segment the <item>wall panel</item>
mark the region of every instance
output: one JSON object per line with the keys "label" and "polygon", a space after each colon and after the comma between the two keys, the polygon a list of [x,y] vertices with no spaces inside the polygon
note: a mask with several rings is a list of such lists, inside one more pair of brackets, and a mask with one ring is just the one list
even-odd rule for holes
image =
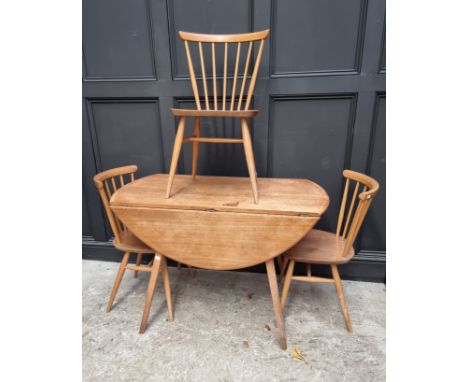
{"label": "wall panel", "polygon": [[150,3],[146,0],[101,0],[97,1],[91,0],[83,0],[83,44],[85,79],[120,79],[155,78],[156,74],[153,47],[153,34],[150,16]]}
{"label": "wall panel", "polygon": [[[83,0],[83,249],[85,258],[120,259],[108,241],[110,234],[92,178],[97,171],[132,163],[140,167],[140,175],[168,171],[178,119],[169,111],[171,107],[195,108],[184,48],[177,34],[179,30],[207,33],[238,33],[271,28],[271,35],[267,41],[254,95],[258,115],[251,123],[258,176],[308,178],[322,185],[330,195],[331,205],[317,227],[334,230],[343,185],[342,170],[346,168],[368,173],[380,181],[382,189],[374,203],[356,245],[357,254],[352,263],[342,269],[344,277],[381,281],[385,276],[385,81],[386,75],[385,0],[153,0]],[[199,174],[235,176],[248,176],[242,145],[200,144]],[[209,136],[240,137],[240,126],[231,119],[212,118],[202,121],[202,131]],[[179,165],[179,173],[191,173],[192,145],[185,144]],[[229,74],[233,72],[235,51],[229,51]],[[222,46],[217,46],[218,64],[222,66]],[[192,49],[195,68],[199,67],[198,52]],[[188,133],[193,129],[193,119],[188,121]],[[211,73],[211,63],[207,63],[208,77]],[[255,270],[264,272],[264,265]],[[223,73],[218,65],[217,73]]]}
{"label": "wall panel", "polygon": [[269,168],[268,175],[272,177],[281,177],[304,178],[314,180],[328,191],[331,201],[330,206],[320,223],[320,227],[326,229],[335,229],[338,212],[343,169],[349,165],[349,148],[352,142],[352,129],[354,121],[355,99],[354,95],[338,96],[329,95],[300,98],[273,98],[273,103],[271,107],[269,147]]}
{"label": "wall panel", "polygon": [[357,72],[359,68],[364,25],[365,21],[366,1],[356,0],[331,0],[317,1],[301,0],[289,1],[273,0],[273,6],[272,43],[273,47],[272,62],[273,75],[338,73],[342,72]]}
{"label": "wall panel", "polygon": [[386,96],[380,93],[377,97],[375,107],[375,114],[373,126],[373,133],[371,143],[367,173],[376,179],[380,185],[380,190],[378,196],[373,203],[362,229],[361,242],[361,250],[370,251],[379,251],[384,252],[386,247],[386,208],[385,204],[386,198],[386,176],[386,148],[385,143],[386,127],[385,123],[386,115]]}
{"label": "wall panel", "polygon": [[103,170],[130,164],[138,164],[140,176],[163,171],[162,144],[158,100],[94,100],[89,102],[90,108],[90,117],[95,138],[94,142],[96,155],[99,161],[98,165]]}

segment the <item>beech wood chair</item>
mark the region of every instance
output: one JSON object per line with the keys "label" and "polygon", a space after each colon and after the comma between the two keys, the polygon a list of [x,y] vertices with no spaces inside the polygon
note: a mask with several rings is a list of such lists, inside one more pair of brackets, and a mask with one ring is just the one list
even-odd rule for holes
{"label": "beech wood chair", "polygon": [[[183,143],[191,142],[193,144],[192,175],[195,180],[197,169],[199,143],[230,143],[243,144],[255,203],[258,203],[258,196],[256,176],[256,170],[251,137],[247,120],[255,116],[259,111],[249,109],[258,73],[265,41],[269,34],[269,29],[260,32],[226,35],[202,34],[179,31],[179,36],[184,42],[193,93],[195,98],[196,110],[180,109],[171,109],[174,116],[180,117],[174,145],[166,193],[166,198],[170,196],[178,161]],[[242,139],[201,137],[201,117],[235,117],[240,119],[242,134]],[[191,44],[197,45],[198,54],[200,62],[204,102],[201,99],[190,48]],[[234,73],[229,95],[227,86],[228,70],[228,56],[229,44],[237,44]],[[222,92],[218,98],[218,89],[216,55],[216,49],[219,44],[224,51],[223,73],[222,80]],[[206,61],[211,62],[212,80],[212,98],[210,95],[205,64],[204,49],[205,44],[211,52],[211,60],[208,56]],[[187,117],[195,117],[194,136],[184,137],[184,130]],[[255,56],[254,51],[254,45],[258,41],[258,50],[257,57],[253,58],[254,64],[251,76],[249,76],[249,70],[251,66],[251,57]],[[239,94],[237,84],[238,76],[241,81]],[[238,67],[243,65],[242,76]],[[247,96],[244,103],[244,90]]]}
{"label": "beech wood chair", "polygon": [[[111,309],[125,271],[126,270],[134,270],[134,277],[137,277],[139,271],[151,273],[147,289],[146,299],[140,329],[140,334],[145,331],[157,283],[159,272],[162,271],[163,279],[168,311],[168,320],[173,321],[173,313],[170,289],[170,282],[168,269],[166,259],[163,255],[157,254],[142,242],[127,229],[117,218],[110,208],[109,203],[111,196],[118,188],[123,186],[127,183],[135,181],[136,165],[132,165],[112,169],[99,173],[94,176],[94,181],[98,190],[114,235],[113,245],[119,250],[124,253],[114,284],[107,307],[108,313]],[[143,254],[153,254],[154,256],[150,263],[146,266],[142,266],[141,263]],[[128,266],[131,252],[137,254],[135,266]]]}
{"label": "beech wood chair", "polygon": [[[346,179],[338,220],[336,233],[313,229],[306,235],[304,239],[286,253],[283,258],[281,272],[282,276],[287,266],[287,271],[281,297],[281,304],[284,308],[292,280],[307,282],[334,283],[343,313],[347,330],[352,333],[352,326],[345,299],[343,288],[338,270],[338,265],[344,264],[350,261],[354,254],[353,244],[361,227],[369,208],[379,189],[379,185],[376,180],[364,174],[345,169],[342,174]],[[331,266],[332,278],[317,277],[311,275],[311,264],[326,264]],[[307,263],[307,276],[294,276],[293,273],[296,262]],[[348,206],[350,182],[355,182],[354,191],[349,205]],[[356,207],[357,196],[359,200]]]}

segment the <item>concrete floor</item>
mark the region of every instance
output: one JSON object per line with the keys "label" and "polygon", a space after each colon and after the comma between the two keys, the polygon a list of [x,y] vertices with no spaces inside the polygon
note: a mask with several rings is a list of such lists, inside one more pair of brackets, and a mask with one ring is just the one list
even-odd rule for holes
{"label": "concrete floor", "polygon": [[[385,381],[385,288],[383,284],[343,281],[354,330],[350,335],[345,329],[340,307],[332,284],[310,284],[293,282],[285,312],[285,323],[288,347],[285,352],[279,348],[270,293],[266,274],[196,270],[196,278],[190,278],[187,269],[170,268],[175,321],[169,323],[161,281],[156,292],[146,334],[138,333],[149,274],[140,274],[138,279],[133,278],[133,272],[126,272],[112,311],[106,314],[105,308],[118,266],[114,263],[83,260],[83,331],[82,335],[83,381],[324,381]],[[303,354],[304,362],[291,356],[291,348],[296,345]]]}

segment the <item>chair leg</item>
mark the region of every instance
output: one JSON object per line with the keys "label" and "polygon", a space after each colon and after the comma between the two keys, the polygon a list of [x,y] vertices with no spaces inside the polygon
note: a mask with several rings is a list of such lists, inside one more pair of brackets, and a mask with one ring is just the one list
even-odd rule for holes
{"label": "chair leg", "polygon": [[343,287],[341,281],[339,274],[337,265],[333,264],[331,267],[333,277],[338,297],[342,310],[347,330],[351,333],[352,331],[352,326],[347,307],[345,299]]}
{"label": "chair leg", "polygon": [[280,282],[282,282],[284,278],[287,267],[289,261],[286,257],[283,259],[283,263],[280,272]]}
{"label": "chair leg", "polygon": [[258,201],[257,178],[255,165],[255,161],[253,151],[251,138],[247,121],[247,119],[243,118],[241,120],[242,132],[242,136],[247,165],[251,183],[254,201],[257,205]]}
{"label": "chair leg", "polygon": [[[141,265],[141,263],[143,254],[142,253],[138,253],[137,256],[136,260],[136,264],[134,265],[139,266]],[[134,277],[137,278],[138,276],[138,272],[136,269],[134,272]]]}
{"label": "chair leg", "polygon": [[169,321],[173,321],[173,309],[171,296],[170,283],[170,278],[167,263],[166,257],[162,257],[161,260],[161,264],[163,275],[163,281],[166,298],[167,305],[168,311],[168,319]]}
{"label": "chair leg", "polygon": [[188,266],[189,273],[192,278],[195,278],[196,276],[196,275],[192,267],[193,266]]}
{"label": "chair leg", "polygon": [[[193,146],[192,167],[192,178],[194,179],[196,178],[197,170],[197,166],[199,150],[199,142],[193,142]],[[194,134],[198,139],[200,136],[200,131],[201,117],[196,117],[195,120]]]}
{"label": "chair leg", "polygon": [[282,266],[283,260],[282,255],[280,255],[276,257],[278,264],[280,271]]}
{"label": "chair leg", "polygon": [[308,277],[311,277],[312,276],[311,271],[311,264],[306,264],[307,274]]}
{"label": "chair leg", "polygon": [[153,257],[149,263],[148,262],[147,266],[150,267],[153,265],[154,259],[154,254]]}
{"label": "chair leg", "polygon": [[111,309],[118,290],[125,271],[127,265],[128,265],[130,254],[130,252],[125,252],[125,253],[121,262],[119,268],[114,284],[109,301],[108,302],[107,308],[107,312],[110,312]]}
{"label": "chair leg", "polygon": [[281,306],[283,310],[285,305],[287,299],[290,286],[292,279],[295,264],[295,260],[290,260],[282,291],[281,302]]}
{"label": "chair leg", "polygon": [[157,281],[160,269],[161,259],[160,255],[156,254],[154,259],[150,277],[147,290],[145,305],[144,309],[141,323],[140,328],[140,333],[144,333],[146,329],[147,321],[151,307]]}
{"label": "chair leg", "polygon": [[185,122],[186,118],[181,116],[179,123],[178,128],[175,139],[172,158],[171,162],[169,175],[167,187],[166,192],[166,198],[169,198],[178,162],[183,142],[185,126]]}
{"label": "chair leg", "polygon": [[287,348],[287,344],[286,340],[284,327],[282,310],[280,301],[274,261],[275,260],[271,259],[266,262],[266,266],[267,270],[269,283],[272,296],[272,299],[274,308],[276,325],[278,329],[279,333],[279,338],[280,348],[284,350]]}

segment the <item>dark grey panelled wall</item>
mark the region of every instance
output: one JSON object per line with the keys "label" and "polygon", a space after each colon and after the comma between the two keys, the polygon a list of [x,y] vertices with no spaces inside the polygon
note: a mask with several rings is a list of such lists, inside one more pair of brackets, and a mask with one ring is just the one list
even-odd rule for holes
{"label": "dark grey panelled wall", "polygon": [[[97,172],[125,164],[138,164],[140,175],[168,171],[176,123],[169,110],[173,106],[194,107],[183,47],[177,36],[178,30],[212,33],[237,33],[270,28],[271,32],[264,54],[254,98],[254,107],[261,110],[252,127],[258,176],[279,177],[305,177],[318,182],[329,192],[332,202],[319,227],[333,230],[336,221],[342,182],[341,172],[345,168],[366,172],[379,180],[383,189],[374,204],[357,243],[357,255],[350,266],[350,276],[371,279],[385,276],[385,0],[192,0],[83,0],[83,257],[114,257],[109,240],[111,236],[91,177]],[[237,145],[202,145],[200,164],[202,174],[247,176],[242,148]],[[239,135],[238,126],[232,120],[204,120],[203,129],[211,135],[234,136]],[[179,172],[190,172],[191,146],[186,146],[179,164]]]}

